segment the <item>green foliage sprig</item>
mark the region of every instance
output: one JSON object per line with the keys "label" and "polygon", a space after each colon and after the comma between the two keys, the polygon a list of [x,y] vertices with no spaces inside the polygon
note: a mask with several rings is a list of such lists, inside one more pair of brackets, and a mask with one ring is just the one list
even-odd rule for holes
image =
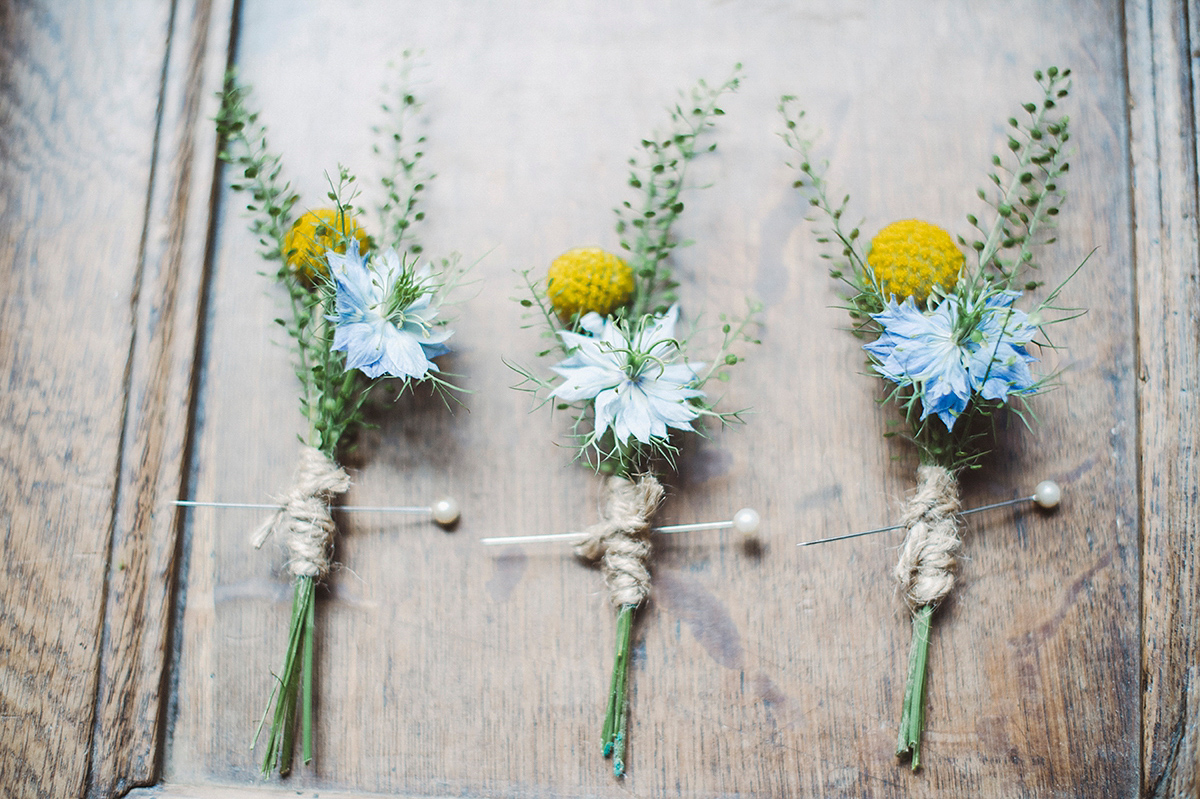
{"label": "green foliage sprig", "polygon": [[397,88],[392,90],[393,97],[382,105],[382,110],[391,117],[389,124],[373,128],[380,142],[373,146],[375,153],[388,158],[387,172],[380,178],[386,197],[378,209],[381,230],[388,231],[393,245],[398,251],[405,250],[415,256],[423,253],[423,247],[415,233],[415,223],[424,219],[425,213],[420,207],[420,200],[427,185],[436,176],[423,165],[425,136],[406,133],[414,118],[420,114],[423,104],[411,90],[414,53],[406,50],[399,69]]}
{"label": "green foliage sprig", "polygon": [[[292,208],[300,198],[287,181],[281,181],[281,157],[269,150],[265,125],[260,122],[258,113],[249,111],[245,104],[251,90],[237,81],[236,72],[230,69],[225,75],[220,106],[215,121],[221,147],[218,152],[219,159],[242,172],[229,184],[232,191],[248,193],[250,200],[246,208],[252,215],[249,229],[259,237],[260,255],[268,261],[283,261],[283,238],[290,227]],[[287,267],[280,265],[281,274]]]}
{"label": "green foliage sprig", "polygon": [[847,229],[844,218],[850,199],[849,193],[836,202],[830,199],[830,186],[824,175],[828,167],[828,161],[814,162],[813,151],[815,136],[805,123],[806,110],[798,107],[796,96],[784,95],[777,109],[784,122],[784,129],[779,135],[798,160],[789,160],[786,164],[802,175],[792,182],[794,188],[806,191],[813,212],[808,218],[811,223],[825,225],[817,230],[817,242],[827,247],[819,256],[830,262],[830,276],[848,286],[849,293],[844,296],[846,308],[855,324],[855,331],[861,333],[875,326],[870,315],[881,312],[884,305],[882,293],[861,249],[859,225]]}
{"label": "green foliage sprig", "polygon": [[667,132],[659,138],[641,140],[642,153],[629,160],[630,171],[629,185],[637,191],[637,201],[626,201],[615,210],[618,217],[617,228],[621,248],[629,252],[635,277],[635,296],[628,313],[634,319],[649,313],[662,313],[678,299],[673,290],[677,287],[667,260],[678,243],[672,237],[672,226],[685,207],[679,197],[686,184],[687,165],[701,152],[713,152],[717,144],[698,147],[699,137],[714,126],[716,119],[725,113],[719,106],[720,97],[739,88],[741,64],[735,64],[733,76],[714,88],[702,79],[686,95],[687,102],[677,102],[669,111],[671,124]]}
{"label": "green foliage sprig", "polygon": [[[992,165],[996,169],[988,174],[993,190],[978,189],[977,194],[995,213],[992,223],[985,229],[975,215],[968,214],[967,220],[980,236],[968,242],[977,259],[976,276],[988,274],[1007,288],[1017,286],[1021,269],[1036,268],[1033,246],[1053,243],[1054,221],[1067,194],[1059,182],[1069,170],[1068,153],[1065,146],[1069,139],[1069,117],[1061,111],[1060,103],[1069,96],[1071,70],[1051,66],[1045,72],[1035,70],[1034,77],[1044,91],[1041,101],[1024,103],[1021,109],[1027,118],[1010,117],[1007,122],[1011,130],[1007,140],[1006,157],[993,154]],[[1025,288],[1032,290],[1039,284],[1031,281]],[[960,236],[959,243],[968,246],[967,240]]]}

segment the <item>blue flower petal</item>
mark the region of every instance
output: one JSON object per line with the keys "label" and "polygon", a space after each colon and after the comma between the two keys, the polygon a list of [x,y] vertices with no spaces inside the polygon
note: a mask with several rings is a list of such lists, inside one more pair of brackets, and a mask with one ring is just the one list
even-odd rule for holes
{"label": "blue flower petal", "polygon": [[393,326],[385,329],[383,337],[384,351],[383,364],[390,374],[415,378],[424,377],[431,365],[425,356],[422,348],[416,337],[399,330]]}
{"label": "blue flower petal", "polygon": [[637,351],[658,354],[665,348],[670,348],[674,339],[674,331],[679,313],[679,304],[673,304],[666,313],[655,319],[653,324],[643,328],[635,343]]}
{"label": "blue flower petal", "polygon": [[592,311],[580,318],[579,322],[580,326],[594,337],[598,338],[602,336],[606,327],[611,326],[608,322],[596,312]]}
{"label": "blue flower petal", "polygon": [[616,388],[621,399],[620,408],[616,418],[615,433],[618,439],[625,440],[631,435],[643,444],[649,444],[653,436],[664,437],[666,433],[665,425],[654,415],[649,399],[639,387],[626,381]]}
{"label": "blue flower petal", "polygon": [[549,396],[561,399],[567,403],[594,397],[601,391],[618,386],[625,378],[625,373],[618,369],[587,366],[576,368],[569,368],[561,366],[552,369],[564,378],[564,382],[554,389]]}
{"label": "blue flower petal", "polygon": [[595,421],[594,426],[594,432],[597,437],[602,436],[615,422],[619,407],[620,396],[614,387],[606,389],[595,395],[594,408]]}
{"label": "blue flower petal", "polygon": [[[921,313],[909,299],[901,305],[890,299],[883,311],[873,316],[883,329],[879,338],[863,347],[871,357],[874,370],[901,386],[914,386],[922,399],[922,419],[935,414],[950,430],[976,394],[984,399],[1004,401],[1011,395],[1034,391],[1035,380],[1027,364],[1035,360],[1024,348],[1038,332],[1025,313],[1011,307],[1019,292],[1005,291],[988,294],[981,309],[975,300],[949,296],[930,312]],[[963,319],[976,320],[972,330],[962,331]]]}
{"label": "blue flower petal", "polygon": [[[335,284],[337,312],[332,350],[346,352],[346,369],[359,369],[371,379],[385,375],[419,380],[438,367],[428,359],[451,351],[445,344],[454,331],[434,323],[438,312],[430,292],[424,292],[400,312],[402,327],[382,315],[381,308],[394,291],[396,280],[405,279],[405,263],[393,249],[378,254],[371,260],[354,248],[345,255],[329,251],[326,255]],[[409,278],[420,284],[431,272],[427,266]]]}

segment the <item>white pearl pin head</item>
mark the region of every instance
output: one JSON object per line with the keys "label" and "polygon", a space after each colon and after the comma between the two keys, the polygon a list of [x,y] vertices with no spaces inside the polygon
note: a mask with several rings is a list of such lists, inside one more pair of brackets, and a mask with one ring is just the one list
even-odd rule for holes
{"label": "white pearl pin head", "polygon": [[755,536],[759,532],[761,520],[759,513],[755,510],[751,508],[743,508],[735,513],[732,520],[732,526],[739,533],[748,538]]}
{"label": "white pearl pin head", "polygon": [[461,515],[460,507],[455,499],[448,497],[444,497],[435,501],[431,507],[431,514],[434,521],[441,526],[446,527],[453,525],[458,521]]}
{"label": "white pearl pin head", "polygon": [[1051,480],[1046,480],[1039,483],[1035,488],[1033,499],[1039,506],[1045,509],[1052,509],[1058,506],[1061,500],[1062,492],[1061,487],[1055,482]]}
{"label": "white pearl pin head", "polygon": [[[1003,501],[961,511],[959,515],[964,516],[975,513],[1013,505],[1032,502],[1045,510],[1053,510],[1059,506],[1062,496],[1062,490],[1058,483],[1051,480],[1044,480],[1037,484],[1033,495]],[[806,546],[854,538],[900,529],[905,525],[899,524],[874,529],[801,542],[796,546]]]}
{"label": "white pearl pin head", "polygon": [[[338,505],[331,508],[332,511],[358,513],[394,513],[427,515],[432,517],[433,521],[444,528],[451,528],[459,521],[461,514],[460,505],[452,498],[446,497],[437,500],[432,506],[378,506]],[[278,511],[282,509],[277,504],[213,502],[190,500],[175,500],[174,505],[186,507],[208,507],[265,510]]]}
{"label": "white pearl pin head", "polygon": [[[753,540],[759,530],[761,521],[758,512],[750,508],[743,508],[737,512],[731,520],[680,524],[655,527],[651,531],[657,534],[674,534],[708,530],[734,529],[748,541]],[[516,544],[584,539],[585,534],[576,532],[569,533],[492,537],[480,539],[480,543],[487,545]]]}

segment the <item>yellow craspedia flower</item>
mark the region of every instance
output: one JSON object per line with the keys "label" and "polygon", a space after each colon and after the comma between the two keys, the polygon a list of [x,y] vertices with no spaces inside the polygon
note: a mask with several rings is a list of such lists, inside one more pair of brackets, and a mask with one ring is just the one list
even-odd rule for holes
{"label": "yellow craspedia flower", "polygon": [[634,276],[632,268],[622,259],[599,248],[577,248],[564,253],[552,262],[547,275],[547,296],[560,319],[567,323],[576,313],[582,315],[592,311],[604,316],[628,302],[634,289]]}
{"label": "yellow craspedia flower", "polygon": [[[335,248],[334,243],[342,241],[344,235],[338,235],[339,213],[336,209],[319,209],[306,213],[298,219],[284,236],[282,250],[288,266],[304,279],[311,281],[319,274],[326,274],[324,255],[327,250],[333,249],[342,254],[346,249],[344,242]],[[341,233],[347,236],[351,235],[358,241],[360,253],[370,245],[367,234],[352,217],[342,216]]]}
{"label": "yellow craspedia flower", "polygon": [[886,298],[894,294],[899,301],[911,296],[918,303],[925,302],[935,285],[949,291],[956,283],[965,260],[950,234],[939,227],[920,220],[909,219],[895,222],[882,229],[872,241],[867,260]]}

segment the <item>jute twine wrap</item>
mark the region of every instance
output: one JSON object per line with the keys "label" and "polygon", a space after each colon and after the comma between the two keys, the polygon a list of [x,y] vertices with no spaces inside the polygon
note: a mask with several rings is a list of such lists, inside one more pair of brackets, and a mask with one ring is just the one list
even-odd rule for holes
{"label": "jute twine wrap", "polygon": [[323,578],[330,569],[330,548],[335,527],[329,511],[329,505],[334,496],[346,492],[350,485],[349,476],[337,464],[315,448],[306,447],[302,450],[296,477],[291,488],[283,498],[279,509],[259,527],[253,538],[253,544],[258,549],[272,533],[279,535],[288,552],[287,569],[296,577]]}
{"label": "jute twine wrap", "polygon": [[615,607],[640,604],[649,593],[650,577],[648,562],[651,551],[650,522],[664,496],[664,489],[652,474],[640,475],[636,483],[623,477],[613,476],[606,479],[604,486],[604,499],[600,521],[584,530],[587,538],[575,547],[576,554],[590,561],[601,560],[601,567],[610,595],[610,602]]}
{"label": "jute twine wrap", "polygon": [[907,602],[914,610],[926,605],[935,604],[949,593],[955,582],[956,553],[961,543],[958,533],[959,498],[957,482],[951,471],[939,466],[923,465],[918,468],[918,486],[906,505],[902,517],[907,532],[894,573]]}

